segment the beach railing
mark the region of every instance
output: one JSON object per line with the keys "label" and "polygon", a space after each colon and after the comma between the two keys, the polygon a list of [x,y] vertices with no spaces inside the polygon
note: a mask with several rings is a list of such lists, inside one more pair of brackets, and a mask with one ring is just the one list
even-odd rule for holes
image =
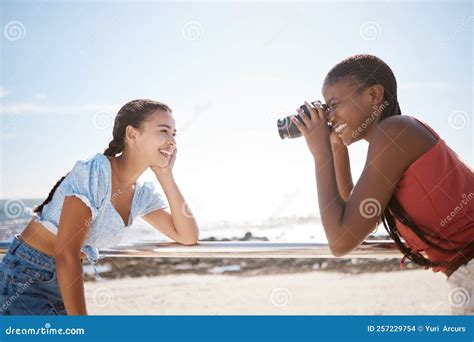
{"label": "beach railing", "polygon": [[[184,245],[172,242],[122,244],[114,248],[99,249],[101,257],[150,257],[173,258],[334,258],[327,243],[317,243],[254,241],[211,241],[209,242],[200,242],[195,245]],[[373,240],[363,241],[363,243],[343,258],[397,258],[403,256],[392,241]],[[9,241],[0,241],[0,255],[5,254],[10,243]]]}

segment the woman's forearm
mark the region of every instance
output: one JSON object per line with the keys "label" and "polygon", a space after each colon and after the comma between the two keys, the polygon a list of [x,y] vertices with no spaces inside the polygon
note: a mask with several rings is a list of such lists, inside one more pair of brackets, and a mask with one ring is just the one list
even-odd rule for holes
{"label": "woman's forearm", "polygon": [[196,243],[199,237],[199,231],[197,223],[180,190],[174,179],[173,175],[169,175],[165,177],[163,175],[158,179],[168,200],[174,225],[178,235],[182,237],[182,241],[188,242],[192,244]]}
{"label": "woman's forearm", "polygon": [[336,177],[338,188],[342,198],[347,201],[353,188],[353,184],[350,167],[350,161],[347,147],[341,143],[332,143],[331,146],[333,152],[334,162]]}
{"label": "woman's forearm", "polygon": [[318,199],[319,209],[323,226],[328,240],[329,246],[335,255],[339,254],[339,245],[341,241],[341,237],[346,230],[341,225],[341,221],[344,213],[345,203],[339,191],[335,175],[334,156],[329,142],[322,142],[324,146],[320,146],[318,152],[314,155],[316,179]]}
{"label": "woman's forearm", "polygon": [[84,282],[82,265],[79,258],[74,256],[63,256],[56,256],[56,267],[58,282],[62,298],[68,315],[87,315],[84,291]]}

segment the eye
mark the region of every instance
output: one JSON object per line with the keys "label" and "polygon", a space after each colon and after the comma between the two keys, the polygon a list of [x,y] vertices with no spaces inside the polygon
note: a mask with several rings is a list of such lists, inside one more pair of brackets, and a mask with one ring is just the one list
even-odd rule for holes
{"label": "eye", "polygon": [[[169,134],[169,131],[165,129],[158,131],[161,133]],[[176,133],[173,133],[172,136],[175,137],[176,137]]]}

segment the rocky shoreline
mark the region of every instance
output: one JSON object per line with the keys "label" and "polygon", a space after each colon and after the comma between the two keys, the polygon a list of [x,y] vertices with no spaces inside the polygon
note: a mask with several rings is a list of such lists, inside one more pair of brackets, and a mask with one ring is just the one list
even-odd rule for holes
{"label": "rocky shoreline", "polygon": [[[236,274],[245,276],[279,274],[287,274],[319,271],[328,272],[338,272],[352,274],[401,271],[422,268],[414,264],[408,262],[404,268],[400,268],[400,259],[296,259],[270,259],[264,258],[260,259],[240,258],[217,259],[191,258],[125,258],[104,258],[97,265],[101,278],[116,279],[130,277],[153,276],[176,274]],[[84,265],[87,269],[84,280],[95,281],[94,273],[90,265]]]}
{"label": "rocky shoreline", "polygon": [[[107,279],[117,279],[129,277],[153,276],[175,274],[236,274],[244,276],[279,274],[290,274],[319,271],[326,272],[337,272],[351,274],[357,274],[379,272],[391,272],[423,268],[407,260],[405,268],[400,268],[400,258],[383,259],[353,258],[288,259],[270,258],[145,258],[123,257],[118,258],[108,257],[100,260],[96,267],[101,277]],[[214,237],[207,238],[200,241],[268,241],[268,238],[261,236],[254,236],[251,232],[247,232],[243,236],[219,239]],[[5,226],[1,233],[5,241],[15,234],[21,232],[20,225]],[[95,273],[91,265],[86,262],[83,266],[84,268],[86,281],[95,281]],[[369,239],[386,239],[369,235]]]}
{"label": "rocky shoreline", "polygon": [[[365,258],[327,258],[309,259],[295,258],[291,259],[275,258],[160,258],[108,257],[100,260],[96,266],[101,278],[112,279],[117,279],[129,277],[154,276],[176,274],[235,274],[245,276],[298,273],[319,271],[328,272],[338,272],[350,274],[357,274],[379,272],[388,272],[401,271],[422,268],[417,265],[407,261],[405,267],[400,267],[400,258],[379,259]],[[257,237],[248,232],[243,237],[226,239],[209,238],[201,241],[269,241],[264,237]],[[85,280],[94,281],[95,277],[93,269],[90,265],[85,264]]]}

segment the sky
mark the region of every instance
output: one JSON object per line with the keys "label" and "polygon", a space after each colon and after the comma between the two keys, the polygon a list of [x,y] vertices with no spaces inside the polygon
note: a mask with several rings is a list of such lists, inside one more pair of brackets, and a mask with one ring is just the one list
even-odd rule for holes
{"label": "sky", "polygon": [[[177,123],[179,153],[174,169],[175,178],[194,212],[205,221],[257,219],[279,216],[317,214],[318,210],[313,160],[302,138],[281,141],[276,128],[276,119],[291,114],[303,101],[321,99],[321,84],[328,70],[340,60],[357,53],[371,53],[383,59],[393,70],[398,82],[398,96],[402,112],[427,122],[468,165],[473,166],[472,74],[473,10],[471,1],[416,1],[258,2],[58,1],[1,1],[1,67],[0,71],[1,167],[0,198],[45,198],[58,179],[67,173],[78,159],[85,159],[105,149],[111,139],[114,116],[122,105],[133,99],[148,98],[164,102],[171,106]],[[367,142],[358,142],[349,147],[354,183],[359,178],[365,161]],[[152,172],[147,170],[139,180],[156,180]]]}

